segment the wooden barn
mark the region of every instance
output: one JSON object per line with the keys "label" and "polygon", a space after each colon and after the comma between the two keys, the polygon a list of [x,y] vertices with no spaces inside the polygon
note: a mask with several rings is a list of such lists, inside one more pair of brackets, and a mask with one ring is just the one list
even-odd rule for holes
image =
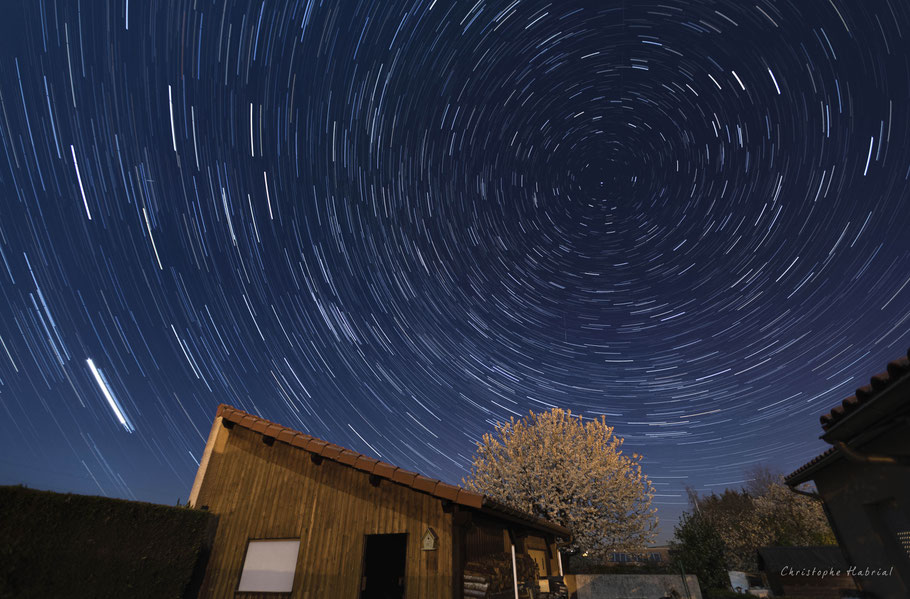
{"label": "wooden barn", "polygon": [[274,597],[352,599],[461,599],[465,597],[509,598],[530,596],[529,589],[547,591],[548,577],[561,576],[561,559],[556,548],[556,538],[568,538],[568,529],[502,505],[489,497],[416,474],[221,404],[218,409],[189,499],[193,507],[205,507],[219,517],[217,532],[199,597]]}

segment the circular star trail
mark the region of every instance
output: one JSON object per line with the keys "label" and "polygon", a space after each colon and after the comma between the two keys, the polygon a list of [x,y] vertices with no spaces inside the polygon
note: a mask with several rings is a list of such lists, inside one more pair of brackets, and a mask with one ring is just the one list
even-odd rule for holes
{"label": "circular star trail", "polygon": [[427,475],[458,482],[480,436],[501,420],[558,406],[608,421],[645,460],[665,520],[685,504],[684,484],[708,491],[741,484],[745,469],[761,461],[787,471],[819,452],[817,417],[907,348],[910,293],[910,214],[907,210],[910,10],[894,0],[584,2],[495,1],[56,2],[26,2],[6,20],[0,65],[0,259],[0,392],[4,481],[168,502],[187,495],[215,408],[223,402]]}

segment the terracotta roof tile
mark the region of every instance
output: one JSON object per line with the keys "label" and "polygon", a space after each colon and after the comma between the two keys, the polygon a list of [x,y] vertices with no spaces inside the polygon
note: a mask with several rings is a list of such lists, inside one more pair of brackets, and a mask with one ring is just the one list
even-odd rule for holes
{"label": "terracotta roof tile", "polygon": [[459,489],[458,494],[456,497],[455,502],[459,504],[477,508],[478,509],[482,507],[484,496],[480,494],[464,489]]}
{"label": "terracotta roof tile", "polygon": [[796,477],[817,464],[817,463],[831,455],[838,450],[834,447],[830,447],[824,452],[811,460],[788,475],[786,476],[786,480],[788,481]]}
{"label": "terracotta roof tile", "polygon": [[381,462],[377,462],[373,467],[371,473],[391,480],[393,478],[393,474],[396,469],[395,467],[385,463]]}
{"label": "terracotta roof tile", "polygon": [[325,447],[329,445],[327,442],[307,436],[306,437],[306,441],[300,446],[310,451],[317,454],[322,455],[322,451]]}
{"label": "terracotta roof tile", "polygon": [[[888,364],[887,369],[890,377],[895,380],[910,371],[910,361],[906,356],[893,361]],[[910,351],[908,351],[908,355],[910,355]]]}
{"label": "terracotta roof tile", "polygon": [[344,450],[343,448],[330,444],[328,444],[320,450],[319,455],[329,459],[336,459],[341,455]]}
{"label": "terracotta roof tile", "polygon": [[252,415],[222,403],[218,408],[216,415],[228,421],[243,427],[275,438],[280,441],[318,455],[381,477],[442,499],[452,501],[460,505],[476,509],[492,510],[497,513],[510,515],[533,526],[564,536],[568,535],[569,531],[557,525],[502,505],[480,494],[408,471],[367,456]]}
{"label": "terracotta roof tile", "polygon": [[350,450],[344,449],[338,455],[335,460],[339,462],[347,465],[354,466],[357,461],[360,454]]}
{"label": "terracotta roof tile", "polygon": [[460,489],[455,486],[440,482],[437,486],[435,490],[435,495],[454,502],[457,498]]}
{"label": "terracotta roof tile", "polygon": [[820,417],[821,426],[826,432],[838,422],[863,405],[873,399],[899,379],[910,373],[910,349],[906,356],[894,360],[887,365],[887,370],[871,377],[870,384],[856,389],[855,394],[843,400],[840,405],[836,406]]}
{"label": "terracotta roof tile", "polygon": [[378,460],[364,455],[358,455],[358,458],[355,460],[354,467],[358,469],[372,474],[374,466],[378,463]]}
{"label": "terracotta roof tile", "polygon": [[861,402],[869,399],[875,393],[871,385],[866,385],[856,389],[856,396]]}
{"label": "terracotta roof tile", "polygon": [[410,487],[412,486],[418,474],[405,470],[398,468],[393,474],[392,480]]}
{"label": "terracotta roof tile", "polygon": [[870,381],[874,391],[880,391],[886,388],[891,382],[889,373],[885,371],[872,376]]}
{"label": "terracotta roof tile", "polygon": [[850,410],[854,409],[859,406],[860,402],[858,398],[854,395],[847,398],[842,402],[842,407],[846,410]]}
{"label": "terracotta roof tile", "polygon": [[277,435],[281,432],[287,430],[285,428],[273,423],[268,423],[268,424],[264,432],[266,435],[277,438]]}
{"label": "terracotta roof tile", "polygon": [[275,435],[276,439],[283,442],[291,444],[293,436],[294,438],[295,433],[289,429],[283,428]]}
{"label": "terracotta roof tile", "polygon": [[414,488],[432,495],[439,481],[427,478],[421,475],[417,475],[412,484],[413,488]]}

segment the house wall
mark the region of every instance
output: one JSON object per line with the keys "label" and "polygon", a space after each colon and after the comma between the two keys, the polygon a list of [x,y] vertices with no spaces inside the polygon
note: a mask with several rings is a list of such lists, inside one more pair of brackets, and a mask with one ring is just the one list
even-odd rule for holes
{"label": "house wall", "polygon": [[[910,597],[910,558],[907,551],[900,546],[894,533],[894,524],[901,530],[910,531],[910,467],[857,463],[840,459],[816,473],[814,478],[819,492],[823,498],[840,545],[849,564],[861,571],[867,567],[875,569],[894,569],[890,576],[875,575],[854,577],[863,590],[873,592],[883,597]],[[910,427],[904,426],[884,435],[859,450],[862,454],[905,455],[910,453],[906,440],[910,434]],[[893,507],[887,507],[892,500]]]}
{"label": "house wall", "polygon": [[845,596],[844,591],[856,591],[856,586],[853,579],[849,576],[827,577],[821,580],[817,577],[793,577],[783,578],[778,575],[774,581],[769,575],[769,583],[772,590],[782,595],[815,599],[840,599]]}
{"label": "house wall", "polygon": [[[239,581],[248,540],[263,538],[298,538],[302,541],[291,595],[286,596],[303,599],[356,599],[359,595],[365,534],[408,533],[405,593],[407,599],[451,599],[453,582],[452,515],[443,511],[441,500],[383,479],[378,487],[371,485],[368,474],[329,460],[314,464],[310,453],[277,441],[271,446],[264,444],[262,435],[236,425],[227,430],[217,422],[207,447],[208,459],[202,479],[194,486],[194,505],[207,507],[221,519],[199,597],[233,597]],[[436,551],[421,551],[420,540],[427,527],[432,527],[439,537]],[[261,595],[244,592],[238,596],[251,599]]]}
{"label": "house wall", "polygon": [[686,586],[692,599],[701,599],[702,597],[697,577],[693,575],[686,575],[685,583],[681,575],[652,574],[644,575],[600,574],[571,574],[565,576],[570,595],[574,599],[624,599],[632,597],[669,597],[674,590],[682,597],[687,597]]}

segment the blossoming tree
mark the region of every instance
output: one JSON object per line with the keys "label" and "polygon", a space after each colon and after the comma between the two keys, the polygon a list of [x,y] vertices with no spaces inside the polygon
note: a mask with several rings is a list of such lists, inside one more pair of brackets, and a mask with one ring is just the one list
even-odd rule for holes
{"label": "blossoming tree", "polygon": [[585,553],[592,557],[602,557],[613,551],[636,552],[654,539],[656,525],[655,509],[651,508],[653,489],[650,481],[642,472],[639,454],[626,455],[622,449],[623,439],[614,435],[604,418],[586,421],[557,407],[549,412],[532,413],[521,419],[498,425],[493,433],[486,434],[478,445],[469,476],[463,482],[467,488],[487,495],[506,504],[565,526],[572,531],[572,541],[562,549],[570,554]]}

